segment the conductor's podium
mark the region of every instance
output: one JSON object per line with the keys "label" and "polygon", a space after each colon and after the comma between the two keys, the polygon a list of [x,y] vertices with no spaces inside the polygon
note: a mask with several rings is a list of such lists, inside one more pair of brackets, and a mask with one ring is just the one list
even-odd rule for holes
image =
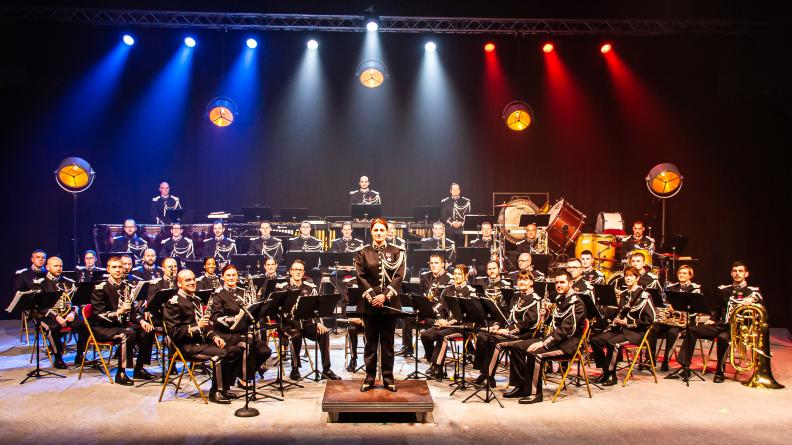
{"label": "conductor's podium", "polygon": [[330,422],[338,422],[340,413],[369,413],[372,417],[380,413],[411,413],[415,415],[418,422],[425,423],[427,419],[427,414],[433,411],[434,404],[426,381],[420,380],[403,380],[397,382],[398,391],[393,393],[383,388],[381,382],[377,382],[377,386],[366,392],[359,391],[363,379],[345,380],[328,381],[326,386],[322,404],[322,411],[328,413]]}

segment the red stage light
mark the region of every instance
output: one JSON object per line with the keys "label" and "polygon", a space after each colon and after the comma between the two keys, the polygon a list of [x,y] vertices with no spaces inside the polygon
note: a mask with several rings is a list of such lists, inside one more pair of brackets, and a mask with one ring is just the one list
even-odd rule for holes
{"label": "red stage light", "polygon": [[495,44],[491,42],[487,42],[484,47],[485,52],[489,53],[494,52],[495,48]]}
{"label": "red stage light", "polygon": [[602,54],[606,54],[610,52],[612,50],[612,46],[610,43],[606,43],[601,46],[600,50]]}
{"label": "red stage light", "polygon": [[547,43],[543,45],[542,49],[544,53],[549,53],[553,51],[554,49],[554,47],[552,43]]}

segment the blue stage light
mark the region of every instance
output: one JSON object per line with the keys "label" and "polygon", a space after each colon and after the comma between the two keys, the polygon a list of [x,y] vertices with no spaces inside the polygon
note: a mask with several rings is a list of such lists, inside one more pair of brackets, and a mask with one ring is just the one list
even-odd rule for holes
{"label": "blue stage light", "polygon": [[135,43],[135,42],[134,38],[130,35],[127,34],[123,36],[123,41],[126,45],[131,46]]}
{"label": "blue stage light", "polygon": [[186,37],[184,40],[185,45],[190,48],[195,47],[196,43],[196,41],[194,38],[190,37]]}
{"label": "blue stage light", "polygon": [[253,49],[257,47],[257,42],[255,39],[251,38],[249,38],[248,40],[247,38],[246,44],[248,48]]}

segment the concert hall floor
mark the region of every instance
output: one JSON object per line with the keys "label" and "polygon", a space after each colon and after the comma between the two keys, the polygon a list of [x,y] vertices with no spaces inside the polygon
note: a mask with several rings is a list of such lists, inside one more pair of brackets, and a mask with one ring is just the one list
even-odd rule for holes
{"label": "concert hall floor", "polygon": [[[163,403],[156,403],[160,387],[131,388],[108,384],[107,378],[93,371],[78,382],[78,370],[66,370],[67,379],[50,378],[19,385],[29,369],[27,348],[19,345],[18,322],[1,321],[0,332],[0,443],[222,443],[231,442],[353,444],[533,443],[559,441],[618,444],[637,443],[754,443],[773,444],[790,443],[787,435],[792,428],[792,349],[773,340],[773,368],[776,379],[788,388],[771,391],[746,388],[731,379],[720,385],[713,384],[709,373],[705,382],[694,381],[689,388],[679,381],[662,379],[655,385],[649,373],[641,373],[625,387],[593,388],[593,399],[585,398],[585,388],[574,389],[574,394],[551,405],[546,388],[544,404],[520,405],[514,400],[504,400],[505,409],[494,403],[461,403],[470,390],[449,397],[448,382],[429,384],[436,407],[427,424],[373,423],[349,423],[329,424],[321,406],[324,383],[305,382],[305,388],[287,391],[285,402],[269,401],[254,403],[262,415],[252,418],[237,418],[232,413],[245,402],[239,400],[230,405],[203,404],[198,398],[174,399],[169,389]],[[343,337],[337,335],[332,340],[333,369],[345,379],[362,377],[343,371]],[[414,365],[397,358],[396,371],[401,377],[412,371]],[[500,375],[496,390],[499,396],[504,389],[505,376]],[[274,369],[266,373],[269,380],[274,374]]]}

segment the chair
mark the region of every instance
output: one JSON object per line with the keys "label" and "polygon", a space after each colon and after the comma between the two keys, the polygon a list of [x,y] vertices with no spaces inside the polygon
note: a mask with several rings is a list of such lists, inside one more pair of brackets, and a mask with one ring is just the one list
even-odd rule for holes
{"label": "chair", "polygon": [[[172,356],[163,383],[158,401],[162,402],[163,395],[168,383],[175,377],[169,377],[176,362],[182,362],[182,368],[179,374],[174,395],[178,392],[185,370],[189,373],[190,379],[196,388],[204,403],[209,404],[193,372],[196,364],[203,364],[206,359],[196,358],[186,359],[181,351],[169,337],[165,328],[166,341],[172,350]],[[216,366],[213,362],[212,366]]]}
{"label": "chair", "polygon": [[89,320],[92,315],[92,304],[87,304],[82,309],[82,313],[87,332],[89,336],[83,354],[78,380],[80,379],[83,373],[87,352],[92,345],[94,348],[95,355],[98,355],[101,365],[111,384],[114,383],[106,363],[102,354],[102,347],[109,347],[109,354],[108,361],[112,358],[113,352],[113,347],[117,345],[117,341],[108,341],[100,342],[96,340],[89,322]]}
{"label": "chair", "polygon": [[[623,388],[631,376],[636,363],[640,358],[642,353],[645,352],[649,357],[650,369],[654,378],[655,383],[658,383],[653,355],[649,349],[649,337],[653,332],[652,326],[650,326],[643,337],[641,343],[637,345],[630,343],[626,344],[621,348],[626,352],[633,350],[635,351],[626,375],[622,383]],[[629,361],[629,353],[627,356]]]}
{"label": "chair", "polygon": [[[584,355],[587,349],[587,343],[589,332],[590,322],[586,318],[581,338],[575,352],[571,357],[561,357],[549,359],[561,363],[567,362],[566,368],[558,385],[558,387],[552,399],[552,403],[554,404],[562,389],[566,389],[567,385],[567,379],[570,371],[575,364],[584,364]],[[592,394],[590,388],[589,381],[586,370],[586,366],[579,366],[583,374],[589,398],[592,398]]]}

